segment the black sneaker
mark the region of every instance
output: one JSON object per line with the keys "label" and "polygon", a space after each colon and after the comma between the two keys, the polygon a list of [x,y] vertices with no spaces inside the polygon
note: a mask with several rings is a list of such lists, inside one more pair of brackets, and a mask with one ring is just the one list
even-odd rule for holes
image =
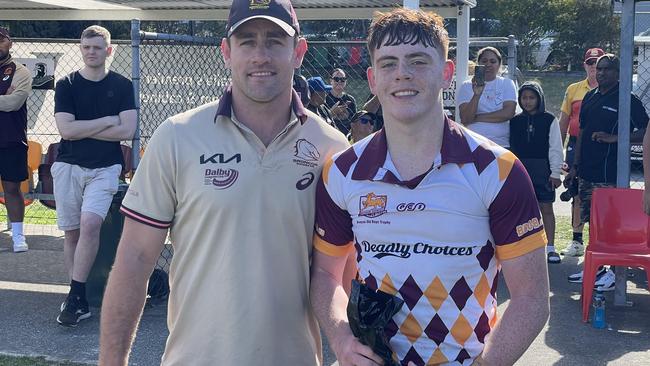
{"label": "black sneaker", "polygon": [[88,319],[91,315],[89,310],[87,301],[82,300],[80,297],[73,295],[68,295],[67,299],[62,305],[62,309],[58,317],[57,316],[57,321],[60,325],[70,327],[76,327],[80,320]]}

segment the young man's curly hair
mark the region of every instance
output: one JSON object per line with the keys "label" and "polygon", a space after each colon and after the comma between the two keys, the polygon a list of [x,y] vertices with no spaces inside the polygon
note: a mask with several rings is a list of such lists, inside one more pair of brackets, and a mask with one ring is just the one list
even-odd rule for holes
{"label": "young man's curly hair", "polygon": [[403,44],[409,44],[414,45],[419,43],[427,47],[432,47],[437,48],[441,56],[446,60],[449,44],[449,37],[443,23],[443,18],[432,12],[426,12],[419,10],[414,10],[399,8],[386,13],[376,13],[369,30],[367,46],[371,57],[374,56],[374,51],[384,46],[393,46]]}

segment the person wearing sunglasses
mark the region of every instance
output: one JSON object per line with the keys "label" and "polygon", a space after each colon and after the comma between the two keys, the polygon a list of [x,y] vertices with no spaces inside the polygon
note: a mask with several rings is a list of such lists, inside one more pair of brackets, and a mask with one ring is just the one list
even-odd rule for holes
{"label": "person wearing sunglasses", "polygon": [[[561,113],[559,121],[562,141],[564,142],[568,131],[569,139],[566,146],[564,170],[568,172],[573,163],[575,151],[575,147],[579,130],[579,117],[582,101],[586,93],[599,86],[596,77],[596,63],[599,57],[606,53],[600,48],[590,48],[585,53],[583,65],[587,77],[583,80],[572,84],[567,87],[564,99],[561,108]],[[567,248],[561,253],[566,256],[580,256],[584,254],[583,236],[583,225],[580,219],[580,199],[576,194],[572,200],[572,219],[573,237]],[[570,188],[573,184],[575,188],[567,189],[567,192],[575,192],[577,195],[577,180],[573,181],[565,179],[564,184],[565,188]]]}
{"label": "person wearing sunglasses", "polygon": [[374,132],[374,120],[369,112],[361,110],[356,112],[352,118],[352,121],[350,125],[350,133],[348,136],[348,140],[352,143],[358,142],[368,136]]}
{"label": "person wearing sunglasses", "polygon": [[330,110],[334,118],[337,128],[346,135],[350,132],[350,124],[352,116],[356,113],[356,101],[354,97],[344,91],[347,84],[347,77],[345,72],[342,69],[338,68],[331,73],[330,81],[332,88],[327,95],[326,100],[326,105]]}

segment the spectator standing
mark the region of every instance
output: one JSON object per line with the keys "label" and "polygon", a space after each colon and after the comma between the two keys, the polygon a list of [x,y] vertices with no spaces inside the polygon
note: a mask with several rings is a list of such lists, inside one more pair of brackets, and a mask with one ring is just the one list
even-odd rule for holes
{"label": "spectator standing", "polygon": [[[591,195],[594,189],[601,187],[616,187],[617,173],[618,115],[619,101],[619,70],[620,62],[618,57],[612,54],[605,54],[598,59],[596,66],[596,75],[599,87],[588,92],[583,99],[579,117],[580,125],[573,165],[566,179],[579,178],[579,187],[581,222],[588,223],[590,218]],[[630,142],[641,142],[648,123],[648,116],[642,103],[638,97],[632,94],[631,99],[630,124]],[[601,275],[596,282],[597,291],[614,291],[615,279],[614,271],[610,268],[607,272],[600,271]],[[571,282],[582,283],[583,271],[572,275],[567,279]]]}
{"label": "spectator standing", "polygon": [[[573,164],[576,142],[580,127],[579,124],[579,118],[582,102],[585,94],[599,85],[596,76],[596,62],[600,56],[605,54],[603,50],[599,48],[590,48],[585,53],[583,66],[586,74],[586,78],[579,82],[571,84],[567,88],[561,108],[561,113],[559,122],[562,141],[565,142],[567,133],[569,137],[566,143],[565,164],[567,173]],[[572,222],[573,236],[571,241],[562,254],[568,256],[580,256],[584,254],[583,233],[584,225],[580,218],[580,199],[578,195],[574,195],[572,201]],[[565,178],[564,185],[577,193],[577,176],[574,180],[570,181]]]}
{"label": "spectator standing", "polygon": [[329,108],[338,129],[346,136],[349,132],[351,119],[357,109],[355,97],[345,92],[345,89],[347,85],[347,77],[345,72],[342,69],[338,68],[333,70],[330,79],[330,81],[332,88],[327,95],[326,100],[326,106]]}
{"label": "spectator standing", "polygon": [[561,185],[561,171],[563,159],[562,146],[558,120],[550,113],[546,111],[544,94],[541,86],[536,82],[526,82],[519,88],[518,101],[523,111],[510,120],[510,150],[521,160],[531,179],[540,208],[544,227],[548,237],[547,252],[547,263],[560,263],[561,259],[554,246],[555,228],[555,217],[552,204],[555,200],[555,189]]}
{"label": "spectator standing", "polygon": [[517,91],[512,80],[498,76],[502,61],[502,57],[499,51],[493,47],[484,47],[477,53],[477,63],[485,67],[484,85],[477,83],[476,75],[471,79],[464,82],[460,87],[456,103],[460,110],[461,123],[471,130],[484,136],[501,146],[507,148],[509,147],[509,120],[515,115],[517,99]]}
{"label": "spectator standing", "polygon": [[306,40],[301,37],[295,12],[289,0],[258,2],[235,0],[231,3],[225,38],[221,41],[221,51],[232,76],[232,83],[219,100],[170,118],[159,126],[152,137],[123,202],[122,211],[126,217],[114,267],[108,282],[102,310],[100,349],[100,365],[127,365],[130,348],[144,303],[148,277],[158,259],[168,233],[174,250],[171,266],[168,318],[169,335],[161,365],[273,365],[312,366],[322,364],[320,331],[309,303],[309,281],[316,181],[327,158],[349,145],[342,134],[305,109],[291,87],[293,71],[300,66],[307,48]]}
{"label": "spectator standing", "polygon": [[362,110],[355,113],[355,114],[352,118],[350,134],[349,133],[348,140],[352,143],[358,142],[360,141],[374,132],[374,121],[371,115],[366,110]]}
{"label": "spectator standing", "polygon": [[12,42],[9,31],[5,28],[0,27],[0,178],[2,185],[8,217],[11,224],[13,247],[15,253],[28,251],[28,247],[23,230],[23,224],[25,207],[24,200],[20,187],[21,182],[28,179],[27,156],[27,99],[31,91],[32,79],[30,71],[19,62],[15,62],[10,53]]}
{"label": "spectator standing", "polygon": [[321,77],[317,76],[318,77],[312,77],[307,80],[308,84],[310,97],[307,109],[315,113],[326,122],[336,128],[336,125],[329,109],[325,104],[326,97],[328,93],[332,88],[332,85],[327,85]]}
{"label": "spectator standing", "polygon": [[[450,84],[454,71],[453,63],[447,59],[448,37],[441,17],[431,13],[400,8],[377,16],[370,25],[368,44],[372,65],[368,70],[368,83],[383,107],[385,128],[333,157],[318,182],[315,248],[312,267],[311,302],[340,365],[378,365],[382,360],[352,335],[346,312],[347,297],[342,284],[348,281],[343,270],[350,251],[356,251],[360,277],[371,290],[378,289],[403,299],[405,303],[384,332],[400,365],[415,364],[512,365],[524,352],[545,324],[549,313],[547,265],[543,248],[546,240],[534,192],[523,166],[512,153],[446,118],[443,110],[441,90]],[[507,310],[497,319],[496,281],[498,268],[502,269],[511,297]]]}
{"label": "spectator standing", "polygon": [[107,29],[93,24],[81,33],[80,48],[85,67],[64,77],[55,84],[55,119],[61,138],[57,159],[51,169],[53,178],[58,227],[65,233],[64,246],[65,265],[71,279],[70,292],[61,307],[57,322],[64,326],[76,326],[78,322],[91,316],[86,298],[86,281],[98,251],[101,226],[119,186],[119,178],[124,162],[119,141],[132,139],[136,126],[136,115],[134,94],[131,81],[123,76],[106,68],[106,59],[112,54],[111,35]]}

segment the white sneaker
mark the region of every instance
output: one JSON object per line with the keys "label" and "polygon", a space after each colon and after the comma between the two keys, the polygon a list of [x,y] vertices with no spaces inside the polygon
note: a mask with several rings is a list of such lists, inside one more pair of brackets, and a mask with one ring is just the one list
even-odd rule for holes
{"label": "white sneaker", "polygon": [[28,246],[25,239],[24,235],[20,235],[14,240],[13,245],[13,251],[14,253],[25,252],[28,250]]}
{"label": "white sneaker", "polygon": [[[583,281],[583,271],[568,276],[568,281],[572,283],[582,283]],[[596,282],[597,282],[607,273],[607,269],[604,267],[602,267],[597,270],[596,277]]]}
{"label": "white sneaker", "polygon": [[613,291],[615,288],[615,281],[616,279],[614,271],[610,269],[595,283],[594,288],[598,291],[604,292],[607,291]]}
{"label": "white sneaker", "polygon": [[569,245],[561,254],[568,256],[578,257],[584,255],[584,244],[581,243],[575,240],[572,240]]}

